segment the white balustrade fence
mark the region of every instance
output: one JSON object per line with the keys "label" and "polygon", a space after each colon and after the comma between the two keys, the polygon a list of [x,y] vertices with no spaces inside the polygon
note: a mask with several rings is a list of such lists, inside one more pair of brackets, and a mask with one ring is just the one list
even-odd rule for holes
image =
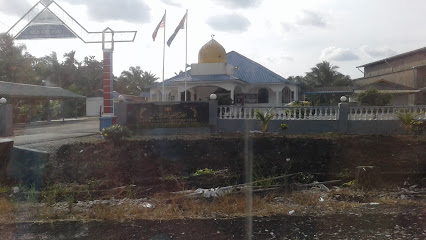
{"label": "white balustrade fence", "polygon": [[395,113],[399,112],[404,111],[403,109],[408,110],[406,111],[412,113],[416,113],[419,115],[415,118],[418,120],[426,120],[426,106],[382,106],[360,107],[349,107],[349,111],[348,120],[397,120]]}
{"label": "white balustrade fence", "polygon": [[[337,120],[338,118],[339,108],[331,106],[329,107],[274,107],[271,112],[275,114],[272,120]],[[261,112],[264,113],[271,108],[265,107],[257,107],[235,106],[219,106],[218,109],[219,119],[256,119],[255,112],[257,109]]]}
{"label": "white balustrade fence", "polygon": [[[409,112],[419,114],[416,118],[418,120],[426,120],[426,106],[422,105],[420,106],[375,106],[353,107],[348,107],[348,120],[397,120],[395,113],[403,111],[404,108]],[[272,120],[339,120],[339,107],[331,106],[323,106],[319,107],[274,107],[271,112],[275,114]],[[218,106],[218,115],[219,119],[256,119],[255,112],[257,110],[264,113],[270,109],[269,107],[258,107],[236,106]]]}

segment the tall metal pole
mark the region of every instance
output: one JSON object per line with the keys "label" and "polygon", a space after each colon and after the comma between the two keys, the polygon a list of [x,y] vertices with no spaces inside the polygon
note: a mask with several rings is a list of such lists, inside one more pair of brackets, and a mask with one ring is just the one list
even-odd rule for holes
{"label": "tall metal pole", "polygon": [[164,29],[163,46],[163,61],[162,78],[162,100],[164,103],[165,99],[165,92],[164,79],[165,63],[165,45],[166,29],[166,11],[165,9],[164,20]]}

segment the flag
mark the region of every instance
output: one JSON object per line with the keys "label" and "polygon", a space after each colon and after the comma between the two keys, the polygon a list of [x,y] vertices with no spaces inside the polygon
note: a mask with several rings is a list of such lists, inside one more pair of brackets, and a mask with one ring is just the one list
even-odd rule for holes
{"label": "flag", "polygon": [[153,40],[154,42],[157,35],[158,31],[160,28],[164,28],[165,24],[165,22],[166,12],[163,16],[163,17],[160,22],[157,26],[152,35]]}
{"label": "flag", "polygon": [[170,48],[170,46],[175,37],[179,31],[179,30],[184,29],[185,22],[187,14],[184,15],[184,16],[177,27],[176,28],[174,32],[170,37],[167,42],[167,44]]}

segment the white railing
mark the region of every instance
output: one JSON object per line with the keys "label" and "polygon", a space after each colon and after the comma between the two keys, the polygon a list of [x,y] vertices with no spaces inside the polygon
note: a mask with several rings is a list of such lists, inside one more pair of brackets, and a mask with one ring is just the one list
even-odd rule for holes
{"label": "white railing", "polygon": [[[273,120],[337,120],[339,113],[339,107],[329,106],[331,107],[274,107],[272,111],[274,114]],[[219,119],[256,119],[255,113],[256,109],[257,109],[263,113],[271,109],[267,107],[257,107],[235,106],[219,106],[218,109]]]}
{"label": "white railing", "polygon": [[402,111],[405,109],[409,112],[419,114],[416,119],[421,120],[426,120],[426,106],[373,106],[369,107],[349,107],[349,111],[348,120],[397,120],[395,113]]}

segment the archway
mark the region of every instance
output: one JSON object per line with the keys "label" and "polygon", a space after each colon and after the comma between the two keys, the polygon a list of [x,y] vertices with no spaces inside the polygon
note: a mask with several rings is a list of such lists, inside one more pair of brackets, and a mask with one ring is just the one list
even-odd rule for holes
{"label": "archway", "polygon": [[259,88],[258,95],[258,103],[269,103],[269,91],[265,88],[261,88],[260,90]]}
{"label": "archway", "polygon": [[282,91],[282,103],[290,103],[291,101],[291,92],[290,88],[286,86]]}

